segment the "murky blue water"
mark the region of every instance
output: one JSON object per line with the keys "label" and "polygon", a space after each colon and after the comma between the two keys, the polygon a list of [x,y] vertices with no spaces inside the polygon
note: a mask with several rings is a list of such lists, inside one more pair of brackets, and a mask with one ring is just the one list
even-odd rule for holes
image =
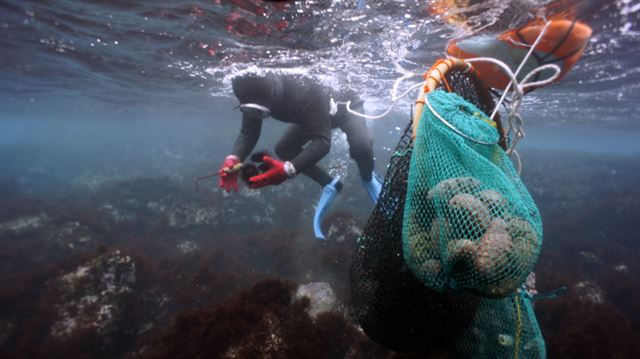
{"label": "murky blue water", "polygon": [[[252,66],[296,69],[321,76],[328,82],[351,87],[367,94],[369,99],[384,102],[392,79],[399,76],[393,65],[396,61],[409,70],[421,71],[429,66],[442,52],[447,41],[454,37],[475,32],[504,30],[519,17],[526,19],[526,9],[545,3],[519,1],[507,2],[478,2],[493,10],[481,13],[471,29],[464,31],[428,14],[428,2],[398,1],[365,1],[366,7],[357,8],[354,1],[262,2],[241,1],[173,2],[163,5],[146,2],[121,2],[117,5],[99,1],[79,2],[71,1],[51,2],[3,1],[0,19],[3,54],[2,98],[5,116],[16,116],[29,109],[38,115],[38,109],[50,115],[59,111],[69,118],[75,112],[100,111],[100,106],[117,105],[109,108],[116,113],[167,108],[179,113],[194,112],[201,115],[212,107],[203,107],[202,101],[229,96],[228,78],[234,71]],[[638,9],[634,1],[582,1],[580,18],[593,27],[594,35],[584,57],[565,82],[531,95],[530,121],[569,121],[572,114],[581,113],[571,120],[632,126],[638,79]],[[509,4],[521,10],[517,13]],[[103,113],[101,117],[114,118]]]}
{"label": "murky blue water", "polygon": [[[152,238],[163,243],[166,254],[188,241],[206,249],[210,236],[241,236],[264,230],[297,230],[295,240],[306,245],[295,250],[301,256],[314,252],[310,221],[319,188],[305,177],[261,192],[243,190],[236,196],[225,196],[211,183],[204,197],[193,194],[192,178],[214,171],[229,151],[241,124],[229,80],[238,71],[249,69],[277,69],[314,75],[331,86],[354,89],[364,96],[369,114],[380,113],[391,105],[390,91],[400,66],[407,71],[424,72],[442,54],[449,39],[486,32],[499,32],[528,20],[528,13],[549,2],[538,0],[476,1],[461,11],[470,18],[465,29],[430,14],[428,1],[350,0],[275,1],[241,0],[178,1],[4,1],[0,2],[0,201],[3,205],[0,235],[14,247],[1,258],[30,255],[23,243],[32,243],[48,254],[19,264],[8,259],[1,268],[2,277],[23,283],[13,276],[22,265],[39,272],[43,263],[62,263],[69,257],[102,246],[123,248],[129,235],[150,241],[128,246],[135,253],[148,251]],[[577,256],[579,270],[567,269],[563,277],[552,275],[562,261],[556,253],[543,258],[540,280],[547,290],[565,284],[561,278],[604,283],[593,267],[598,262],[616,274],[640,270],[631,262],[638,259],[638,233],[629,219],[637,214],[638,192],[632,185],[640,173],[640,0],[587,1],[574,1],[581,20],[593,27],[593,36],[581,60],[563,81],[526,95],[522,108],[527,136],[520,144],[524,165],[523,176],[544,215],[551,217],[549,244],[569,237],[569,247],[550,247],[565,256]],[[341,176],[348,183],[336,207],[354,217],[354,223],[364,224],[371,207],[358,183],[357,168],[349,161],[345,138],[335,135],[331,154],[322,163]],[[415,93],[398,102],[391,114],[372,123],[377,172],[381,175],[408,119]],[[16,354],[5,346],[20,340],[16,331],[33,325],[5,313],[0,316],[0,353]],[[75,238],[60,244],[42,233],[63,233],[63,223],[76,220],[91,228],[87,245]],[[299,264],[287,272],[269,272],[298,281],[327,279],[325,261],[309,271]],[[11,230],[10,221],[42,213],[56,219],[25,234]],[[637,305],[610,299],[611,312],[632,316],[627,342],[638,333]],[[273,148],[285,126],[272,120],[265,125],[258,148]],[[156,303],[162,315],[153,324],[157,329],[168,323],[172,311],[197,305],[178,303],[178,293],[165,290],[174,301],[170,309]],[[143,190],[131,180],[164,178],[170,185],[153,182],[149,193],[127,196]],[[599,235],[620,248],[614,256],[597,246]],[[587,231],[578,224],[586,220],[599,230]],[[149,261],[160,264],[162,256],[154,252]],[[95,210],[95,218],[73,219]],[[602,354],[616,345],[603,343]],[[47,334],[46,324],[32,324]],[[112,353],[137,350],[133,343],[123,350]],[[560,217],[573,209],[574,217]],[[638,291],[637,281],[628,286]],[[416,78],[402,85],[407,89]]]}
{"label": "murky blue water", "polygon": [[[117,143],[120,139],[135,142],[157,140],[156,146],[167,142],[201,144],[203,154],[214,163],[223,157],[239,126],[228,79],[237,71],[249,68],[277,68],[312,74],[333,86],[353,88],[364,95],[369,113],[380,113],[390,105],[389,93],[394,79],[399,77],[395,64],[409,71],[422,72],[441,55],[448,40],[481,32],[498,32],[527,19],[528,14],[546,1],[477,2],[462,13],[469,12],[468,28],[462,29],[429,14],[427,1],[316,1],[294,2],[224,1],[175,2],[159,5],[152,2],[51,2],[9,1],[1,3],[0,36],[3,55],[0,59],[3,71],[0,81],[2,117],[0,143],[53,141],[84,146],[84,142]],[[521,143],[523,147],[559,148],[593,152],[637,153],[640,149],[637,100],[640,87],[638,5],[632,1],[575,1],[581,19],[593,27],[594,35],[582,59],[564,81],[526,96],[522,110],[531,136]],[[394,144],[397,126],[403,129],[411,100],[399,101],[394,112],[371,125],[385,136],[376,138],[376,150],[382,152]],[[86,126],[87,121],[104,123]],[[66,134],[73,134],[74,140],[67,140]],[[179,132],[167,129],[173,124]]]}

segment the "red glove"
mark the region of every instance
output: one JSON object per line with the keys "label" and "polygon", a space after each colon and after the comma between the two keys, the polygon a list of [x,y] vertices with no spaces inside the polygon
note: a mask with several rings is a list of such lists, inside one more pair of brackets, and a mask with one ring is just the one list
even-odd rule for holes
{"label": "red glove", "polygon": [[271,185],[277,185],[289,178],[295,176],[295,169],[291,162],[282,162],[273,159],[269,156],[265,155],[263,158],[263,163],[268,170],[260,175],[254,176],[249,178],[249,188],[255,189]]}
{"label": "red glove", "polygon": [[232,188],[236,193],[238,190],[238,180],[239,171],[233,172],[227,172],[235,165],[240,163],[239,157],[232,155],[228,155],[219,171],[220,175],[219,178],[219,187],[224,188],[228,193]]}

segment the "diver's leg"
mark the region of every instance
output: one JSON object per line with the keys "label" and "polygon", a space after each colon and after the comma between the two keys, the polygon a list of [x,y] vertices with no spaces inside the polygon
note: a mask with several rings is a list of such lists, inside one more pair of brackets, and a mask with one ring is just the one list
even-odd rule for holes
{"label": "diver's leg", "polygon": [[340,128],[346,133],[349,146],[350,155],[356,162],[359,168],[363,186],[369,195],[373,203],[376,203],[380,193],[382,185],[382,181],[378,177],[373,171],[374,167],[373,148],[373,137],[371,129],[367,125],[363,118],[348,114],[349,118],[345,122]]}
{"label": "diver's leg", "polygon": [[[322,231],[321,226],[322,220],[328,209],[337,196],[342,187],[342,183],[339,181],[339,177],[333,178],[325,171],[315,164],[301,172],[322,186],[321,194],[314,214],[313,225],[315,236],[319,239],[326,239]],[[274,149],[276,153],[282,160],[290,160],[302,151],[304,145],[309,140],[305,135],[300,125],[291,125],[284,134]]]}
{"label": "diver's leg", "polygon": [[340,128],[347,136],[347,141],[349,145],[349,149],[350,157],[355,160],[358,166],[361,178],[364,182],[371,182],[372,174],[374,168],[373,149],[373,137],[371,129],[367,125],[364,119],[350,114],[349,117]]}
{"label": "diver's leg", "polygon": [[307,176],[319,184],[324,187],[326,185],[330,183],[333,179],[328,173],[317,165],[314,165],[308,168],[301,172],[303,174]]}
{"label": "diver's leg", "polygon": [[[285,132],[275,147],[275,151],[277,156],[286,161],[293,159],[296,156],[302,151],[303,147],[309,140],[300,125],[292,124]],[[314,165],[300,172],[319,184],[323,187],[330,183],[333,179],[329,174],[317,165]]]}

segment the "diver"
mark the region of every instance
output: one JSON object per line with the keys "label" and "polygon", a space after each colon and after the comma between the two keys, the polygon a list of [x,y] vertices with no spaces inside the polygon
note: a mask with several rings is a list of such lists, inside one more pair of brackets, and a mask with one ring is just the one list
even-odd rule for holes
{"label": "diver", "polygon": [[229,170],[246,159],[255,147],[260,135],[263,119],[269,117],[290,124],[275,147],[275,153],[281,160],[265,155],[262,159],[264,168],[262,173],[249,178],[249,186],[254,189],[270,185],[277,185],[301,173],[318,183],[322,188],[321,195],[314,215],[313,224],[316,239],[326,239],[320,227],[323,217],[343,186],[339,176],[332,177],[316,163],[330,152],[332,129],[339,128],[347,135],[350,157],[354,159],[358,166],[363,186],[375,205],[381,190],[381,181],[374,172],[373,143],[372,132],[363,118],[354,115],[347,111],[344,101],[351,101],[351,108],[360,113],[364,112],[364,102],[353,92],[336,92],[322,85],[314,79],[300,75],[269,72],[264,74],[248,73],[232,78],[232,89],[240,103],[239,108],[242,113],[242,126],[231,153],[226,157],[221,168],[219,186],[227,191],[238,189],[238,173]]}

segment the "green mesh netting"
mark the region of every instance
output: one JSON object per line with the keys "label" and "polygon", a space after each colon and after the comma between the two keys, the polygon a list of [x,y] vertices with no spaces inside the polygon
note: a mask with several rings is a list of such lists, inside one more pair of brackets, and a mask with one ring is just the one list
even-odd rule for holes
{"label": "green mesh netting", "polygon": [[471,325],[464,332],[456,343],[455,348],[456,357],[478,359],[509,358],[546,358],[546,352],[545,345],[535,316],[530,298],[522,292],[502,299],[483,298],[478,305],[476,313]]}
{"label": "green mesh netting", "polygon": [[352,262],[350,277],[354,314],[362,328],[369,337],[387,348],[400,352],[410,352],[433,353],[439,351],[447,351],[459,336],[469,325],[474,316],[476,299],[473,295],[464,293],[440,293],[427,287],[416,278],[407,267],[402,256],[402,221],[404,209],[408,172],[412,150],[412,129],[409,121],[388,166],[380,197],[358,241],[357,249]]}
{"label": "green mesh netting", "polygon": [[425,285],[437,291],[449,289],[474,291],[486,296],[499,297],[513,293],[532,270],[538,256],[542,240],[542,226],[538,210],[507,155],[498,145],[481,144],[476,142],[498,143],[499,133],[482,111],[456,94],[439,90],[428,94],[428,102],[458,133],[439,119],[425,106],[416,136],[410,165],[402,233],[404,259],[412,272]]}

